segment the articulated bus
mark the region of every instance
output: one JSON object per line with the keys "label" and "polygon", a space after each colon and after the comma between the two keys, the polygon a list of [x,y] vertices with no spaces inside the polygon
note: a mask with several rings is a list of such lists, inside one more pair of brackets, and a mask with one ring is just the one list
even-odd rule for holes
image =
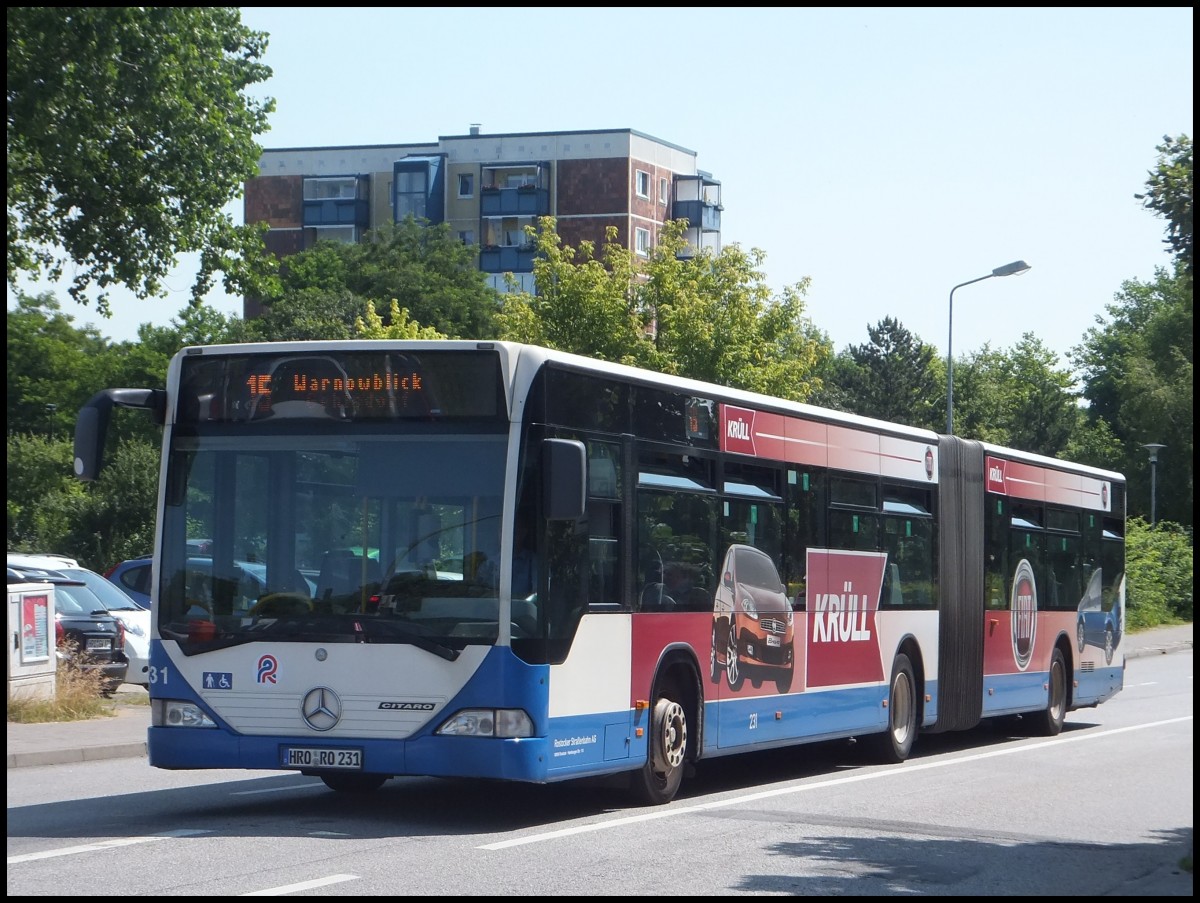
{"label": "articulated bus", "polygon": [[420,775],[548,783],[586,777],[624,778],[637,801],[658,805],[674,799],[686,770],[699,760],[808,742],[852,737],[891,763],[907,759],[919,734],[967,730],[994,716],[1054,736],[1070,710],[1098,705],[1123,688],[1125,482],[1120,474],[945,435],[512,342],[452,341],[289,342],[185,348],[172,359],[165,389],[110,389],[97,393],[78,414],[75,475],[97,479],[113,407],[146,409],[164,426],[152,593],[150,765],[161,768],[295,770],[340,791],[371,792],[393,776]]}

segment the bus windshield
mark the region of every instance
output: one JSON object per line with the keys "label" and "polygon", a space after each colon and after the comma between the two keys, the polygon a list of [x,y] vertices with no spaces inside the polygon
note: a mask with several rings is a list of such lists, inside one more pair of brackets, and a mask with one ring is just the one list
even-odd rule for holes
{"label": "bus windshield", "polygon": [[[482,435],[389,433],[361,426],[362,435],[276,434],[266,430],[176,432],[169,458],[157,618],[161,635],[191,653],[258,640],[425,644],[435,651],[461,649],[465,644],[494,642],[498,635],[497,558],[506,436],[495,429]],[[198,556],[190,538],[215,536],[208,553]]]}

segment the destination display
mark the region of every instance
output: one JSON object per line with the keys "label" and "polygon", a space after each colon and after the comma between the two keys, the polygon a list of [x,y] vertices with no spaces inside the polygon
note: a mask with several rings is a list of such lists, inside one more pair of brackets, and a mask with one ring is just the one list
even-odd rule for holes
{"label": "destination display", "polygon": [[502,416],[505,410],[499,359],[496,351],[421,351],[339,350],[315,352],[270,354],[256,353],[203,356],[183,361],[178,421],[211,423],[303,419],[332,420],[341,422],[399,419],[493,418]]}

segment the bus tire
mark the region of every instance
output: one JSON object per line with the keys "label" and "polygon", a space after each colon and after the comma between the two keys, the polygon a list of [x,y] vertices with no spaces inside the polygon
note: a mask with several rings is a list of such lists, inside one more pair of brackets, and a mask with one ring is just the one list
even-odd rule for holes
{"label": "bus tire", "polygon": [[1061,649],[1056,646],[1053,651],[1048,676],[1048,698],[1046,708],[1031,720],[1036,733],[1042,736],[1057,736],[1061,731],[1064,723],[1067,705],[1067,677],[1065,661]]}
{"label": "bus tire", "polygon": [[905,653],[898,653],[894,661],[890,680],[887,717],[887,729],[878,742],[878,750],[883,761],[892,764],[902,763],[909,757],[917,734],[918,709],[915,678],[911,661]]}
{"label": "bus tire", "polygon": [[741,689],[745,676],[739,657],[737,631],[736,624],[731,618],[726,657],[726,673],[730,689],[736,692]]}
{"label": "bus tire", "polygon": [[643,767],[631,774],[631,790],[640,802],[650,805],[661,805],[669,802],[675,797],[683,778],[688,747],[688,729],[686,712],[682,704],[673,697],[678,694],[669,689],[659,695],[652,709],[647,760]]}
{"label": "bus tire", "polygon": [[375,791],[379,788],[389,779],[389,775],[366,773],[326,773],[320,775],[322,780],[328,788],[341,793],[366,793]]}

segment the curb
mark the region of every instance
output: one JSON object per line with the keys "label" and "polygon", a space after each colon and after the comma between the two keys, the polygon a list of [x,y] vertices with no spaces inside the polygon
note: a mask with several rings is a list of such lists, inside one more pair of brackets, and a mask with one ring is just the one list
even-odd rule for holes
{"label": "curb", "polygon": [[1125,659],[1133,659],[1155,655],[1164,655],[1176,652],[1185,651],[1191,651],[1193,648],[1193,643],[1189,641],[1179,643],[1155,647],[1148,647],[1131,651],[1125,654]]}
{"label": "curb", "polygon": [[6,768],[71,764],[118,758],[146,757],[147,753],[147,745],[145,741],[120,744],[107,744],[71,749],[54,749],[31,752],[14,753],[6,755]]}

